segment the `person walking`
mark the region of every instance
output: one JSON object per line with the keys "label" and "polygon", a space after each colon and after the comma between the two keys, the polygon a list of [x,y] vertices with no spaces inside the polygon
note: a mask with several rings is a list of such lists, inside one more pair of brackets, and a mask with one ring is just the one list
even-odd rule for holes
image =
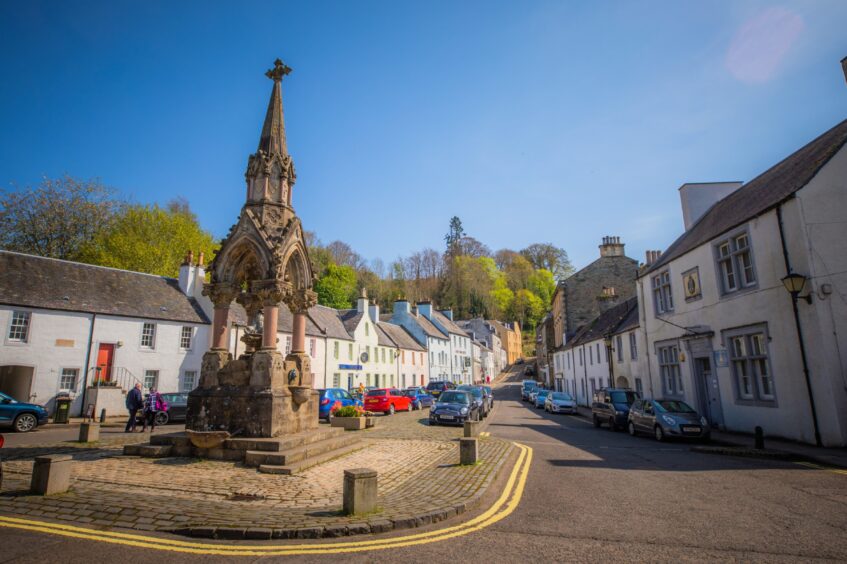
{"label": "person walking", "polygon": [[144,402],[144,408],[143,415],[144,415],[142,432],[146,432],[148,423],[151,428],[152,433],[155,429],[156,413],[167,410],[167,405],[161,395],[155,390],[157,389],[151,387],[149,392]]}
{"label": "person walking", "polygon": [[137,413],[143,406],[143,397],[141,391],[141,383],[136,383],[134,387],[128,392],[126,400],[126,407],[129,412],[129,418],[124,432],[135,432],[137,420]]}

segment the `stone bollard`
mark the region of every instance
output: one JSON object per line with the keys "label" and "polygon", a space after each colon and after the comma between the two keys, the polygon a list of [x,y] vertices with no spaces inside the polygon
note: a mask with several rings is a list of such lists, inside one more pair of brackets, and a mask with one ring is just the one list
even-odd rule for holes
{"label": "stone bollard", "polygon": [[99,441],[100,431],[100,423],[82,423],[80,426],[78,442],[86,443]]}
{"label": "stone bollard", "polygon": [[364,468],[344,470],[343,497],[343,512],[348,515],[371,513],[377,509],[378,474],[375,470]]}
{"label": "stone bollard", "polygon": [[476,421],[464,421],[464,437],[479,437],[479,432],[480,422]]}
{"label": "stone bollard", "polygon": [[764,437],[763,430],[761,426],[756,426],[754,430],[754,448],[762,451],[765,447],[764,442]]}
{"label": "stone bollard", "polygon": [[35,457],[30,489],[32,494],[47,495],[66,492],[70,486],[70,482],[72,463],[72,457],[69,455],[46,455]]}
{"label": "stone bollard", "polygon": [[460,438],[460,465],[473,465],[477,463],[478,459],[478,438]]}

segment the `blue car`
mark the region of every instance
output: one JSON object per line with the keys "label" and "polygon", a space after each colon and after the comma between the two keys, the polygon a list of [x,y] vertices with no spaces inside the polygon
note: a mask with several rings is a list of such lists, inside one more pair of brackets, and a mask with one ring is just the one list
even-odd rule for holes
{"label": "blue car", "polygon": [[362,407],[363,402],[353,397],[348,391],[341,388],[318,389],[320,394],[319,409],[319,418],[329,421],[331,409],[337,405],[343,407],[352,405]]}
{"label": "blue car", "polygon": [[426,389],[421,387],[411,387],[413,388],[408,388],[402,391],[402,394],[411,398],[412,400],[413,409],[418,410],[422,409],[424,407],[431,407],[435,401],[434,396],[428,393]]}
{"label": "blue car", "polygon": [[15,431],[22,432],[27,432],[35,429],[38,425],[42,425],[48,423],[48,411],[42,406],[34,404],[19,402],[10,396],[0,392],[0,426],[11,426]]}

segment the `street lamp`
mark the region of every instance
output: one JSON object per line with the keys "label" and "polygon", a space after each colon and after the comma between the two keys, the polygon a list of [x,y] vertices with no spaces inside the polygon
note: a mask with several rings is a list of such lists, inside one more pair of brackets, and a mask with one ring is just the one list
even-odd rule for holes
{"label": "street lamp", "polygon": [[796,300],[801,299],[805,300],[808,304],[812,303],[811,293],[805,296],[800,296],[805,286],[807,279],[804,275],[792,272],[783,278],[781,280],[785,288],[791,295],[792,299]]}

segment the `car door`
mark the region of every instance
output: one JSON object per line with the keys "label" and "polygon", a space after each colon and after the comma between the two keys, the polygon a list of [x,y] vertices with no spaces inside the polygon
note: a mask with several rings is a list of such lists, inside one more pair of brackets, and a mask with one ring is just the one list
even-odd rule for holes
{"label": "car door", "polygon": [[629,415],[629,420],[637,430],[640,428],[639,419],[640,419],[643,406],[643,402],[640,400],[635,400],[630,408]]}
{"label": "car door", "polygon": [[345,390],[338,390],[338,395],[339,395],[342,406],[348,406],[355,405],[355,400],[349,392]]}
{"label": "car door", "polygon": [[655,421],[655,409],[652,401],[644,401],[644,407],[641,418],[641,429],[652,433]]}

